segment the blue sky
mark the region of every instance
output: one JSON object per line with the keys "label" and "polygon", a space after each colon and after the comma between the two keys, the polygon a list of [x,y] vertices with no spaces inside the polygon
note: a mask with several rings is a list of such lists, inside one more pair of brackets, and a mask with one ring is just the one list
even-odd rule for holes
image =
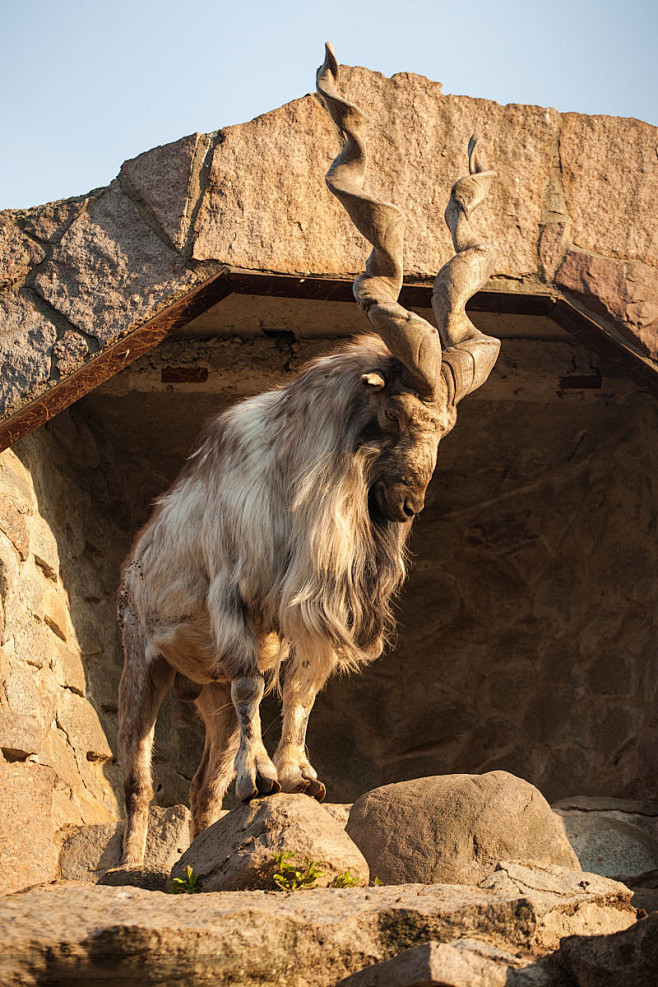
{"label": "blue sky", "polygon": [[515,102],[554,106],[561,111],[634,116],[658,126],[658,4],[653,0],[628,0],[624,3],[553,0],[539,4],[517,0],[408,0],[396,3],[385,0],[336,0],[322,5],[294,0],[131,0],[0,0],[0,92],[2,96],[3,138],[0,144],[0,208],[23,207],[82,193],[111,181],[126,158],[195,131],[209,131],[252,118],[312,90],[325,39],[334,42],[340,62],[365,65],[389,75],[399,71],[417,72],[443,83],[445,92],[485,97],[502,103]]}

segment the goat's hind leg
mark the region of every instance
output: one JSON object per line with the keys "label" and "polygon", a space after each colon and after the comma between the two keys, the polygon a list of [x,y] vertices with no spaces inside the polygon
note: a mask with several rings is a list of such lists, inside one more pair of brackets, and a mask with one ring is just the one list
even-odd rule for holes
{"label": "goat's hind leg", "polygon": [[232,702],[228,683],[205,684],[196,702],[196,706],[203,719],[205,727],[205,742],[202,760],[191,784],[190,799],[192,818],[192,839],[218,819],[225,793],[235,775],[235,758],[239,744],[239,732],[235,710]]}
{"label": "goat's hind leg", "polygon": [[173,678],[173,671],[160,655],[152,652],[148,646],[143,650],[138,647],[137,635],[128,628],[124,628],[125,661],[119,689],[119,744],[124,772],[126,815],[121,866],[137,866],[143,863],[147,835],[149,806],[153,796],[151,758],[157,713]]}

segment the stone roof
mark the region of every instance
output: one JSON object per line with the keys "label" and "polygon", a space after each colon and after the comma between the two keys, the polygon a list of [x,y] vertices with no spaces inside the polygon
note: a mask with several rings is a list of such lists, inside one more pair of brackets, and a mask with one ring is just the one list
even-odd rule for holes
{"label": "stone roof", "polygon": [[[234,271],[284,275],[272,293],[284,293],[294,285],[321,298],[315,279],[346,285],[362,269],[369,248],[325,187],[322,177],[342,142],[318,98],[313,93],[246,123],[208,134],[189,136],[126,161],[111,185],[78,198],[0,215],[0,448],[31,430],[236,288]],[[499,273],[487,286],[499,299],[498,309],[515,311],[515,297],[542,299],[545,307],[564,305],[578,319],[648,379],[658,381],[658,244],[655,203],[658,199],[658,129],[635,119],[583,115],[442,94],[441,85],[407,72],[389,78],[363,68],[344,68],[340,79],[346,96],[366,110],[373,121],[369,143],[371,189],[399,205],[406,214],[405,279],[426,284],[453,252],[442,214],[453,182],[465,172],[467,138],[478,131],[499,178],[475,219],[487,239],[501,246]]]}

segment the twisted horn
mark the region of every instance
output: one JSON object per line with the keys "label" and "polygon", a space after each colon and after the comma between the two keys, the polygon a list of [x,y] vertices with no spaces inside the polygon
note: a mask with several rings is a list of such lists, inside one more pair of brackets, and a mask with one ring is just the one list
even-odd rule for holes
{"label": "twisted horn", "polygon": [[478,238],[470,228],[470,216],[486,197],[493,177],[497,177],[495,170],[487,170],[477,137],[473,135],[468,144],[469,174],[454,184],[445,214],[446,223],[451,233],[456,255],[441,268],[435,280],[432,298],[432,303],[444,348],[444,373],[455,404],[486,381],[496,361],[500,347],[500,340],[481,333],[466,315],[465,306],[469,299],[486,284],[493,270],[498,251],[496,246],[486,244]]}
{"label": "twisted horn", "polygon": [[345,100],[336,89],[338,66],[332,44],[326,43],[324,61],[317,73],[317,87],[332,118],[345,137],[344,147],[327,171],[326,182],[330,190],[342,203],[356,227],[374,248],[367,261],[365,273],[356,279],[353,290],[356,300],[391,352],[407,367],[422,397],[432,401],[438,400],[441,381],[441,340],[434,327],[421,317],[405,309],[397,302],[403,279],[403,217],[396,205],[378,200],[364,190],[366,167],[366,149],[362,133],[369,120],[359,108]]}
{"label": "twisted horn", "polygon": [[454,184],[445,214],[456,254],[438,273],[433,289],[432,304],[440,332],[420,316],[402,307],[397,301],[403,280],[403,215],[395,205],[376,199],[364,189],[366,169],[366,147],[362,132],[370,120],[360,109],[343,98],[336,89],[338,66],[332,44],[326,43],[324,61],[317,73],[317,87],[332,118],[345,137],[345,144],[327,172],[326,182],[330,190],[342,203],[356,227],[373,247],[366,264],[366,271],[354,283],[354,297],[389,349],[409,370],[422,398],[435,403],[440,398],[442,377],[448,389],[448,399],[454,404],[486,381],[495,363],[500,347],[499,341],[480,332],[466,315],[465,306],[470,297],[484,286],[492,272],[498,248],[481,242],[469,227],[470,216],[486,196],[495,172],[487,169],[475,134],[468,144],[469,175]]}

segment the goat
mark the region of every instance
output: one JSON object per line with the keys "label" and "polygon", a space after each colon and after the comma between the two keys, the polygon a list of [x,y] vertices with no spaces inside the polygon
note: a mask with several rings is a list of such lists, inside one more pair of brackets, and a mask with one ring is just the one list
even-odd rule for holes
{"label": "goat", "polygon": [[[496,248],[478,242],[468,229],[468,216],[485,196],[494,172],[484,170],[474,137],[469,144],[469,175],[454,186],[446,216],[457,254],[438,274],[432,299],[440,331],[396,302],[402,283],[402,216],[395,206],[376,200],[364,190],[366,154],[361,132],[366,118],[335,89],[339,68],[330,45],[318,74],[318,89],[346,144],[327,172],[327,184],[373,247],[364,274],[355,281],[355,297],[376,331],[312,362],[293,383],[247,400],[210,421],[175,484],[159,500],[124,566],[118,604],[126,658],[119,691],[120,747],[124,765],[127,815],[122,865],[138,865],[143,858],[152,785],[150,760],[157,709],[172,681],[183,700],[194,701],[205,723],[205,748],[190,793],[194,836],[216,820],[227,787],[235,776],[237,797],[243,801],[277,792],[305,792],[321,801],[327,793],[307,757],[305,743],[308,719],[317,694],[334,670],[356,670],[380,656],[393,626],[391,601],[405,577],[405,545],[435,467],[439,440],[455,425],[457,401],[486,380],[498,355],[499,342],[479,332],[465,315],[465,301],[489,279]],[[281,740],[271,760],[262,741],[259,709],[268,670],[281,673],[283,712]]]}

